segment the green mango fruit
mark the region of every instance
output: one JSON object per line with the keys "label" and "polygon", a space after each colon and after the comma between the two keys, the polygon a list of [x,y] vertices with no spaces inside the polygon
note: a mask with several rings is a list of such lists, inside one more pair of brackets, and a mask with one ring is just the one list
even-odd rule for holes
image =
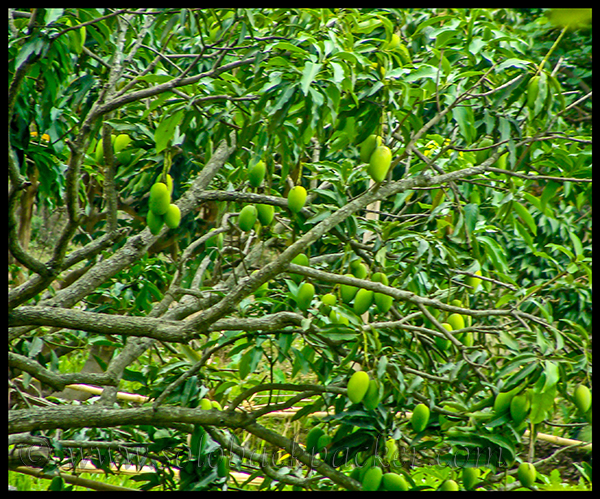
{"label": "green mango fruit", "polygon": [[455,313],[453,313],[448,317],[446,322],[451,325],[453,330],[464,329],[465,325],[464,319],[462,315]]}
{"label": "green mango fruit", "polygon": [[363,491],[376,491],[379,487],[382,481],[383,475],[382,469],[377,466],[373,466],[366,472],[362,481]]}
{"label": "green mango fruit", "polygon": [[305,282],[300,287],[298,290],[296,301],[299,308],[304,311],[307,311],[310,306],[312,300],[314,296],[315,288],[311,283]]}
{"label": "green mango fruit", "polygon": [[327,293],[321,297],[321,301],[324,305],[331,306],[335,305],[337,301],[337,299],[335,295],[331,293]]}
{"label": "green mango fruit", "polygon": [[95,157],[95,163],[99,165],[104,163],[103,143],[103,139],[99,139],[96,145],[94,157]]}
{"label": "green mango fruit", "polygon": [[379,386],[377,380],[370,380],[368,388],[366,393],[362,401],[363,404],[366,408],[371,410],[376,408],[379,404]]}
{"label": "green mango fruit", "polygon": [[374,282],[379,282],[385,285],[389,285],[388,277],[384,273],[380,272],[376,272],[371,276],[371,280]]}
{"label": "green mango fruit", "polygon": [[168,209],[164,216],[165,223],[169,228],[174,229],[178,227],[180,223],[181,218],[181,214],[180,210],[178,206],[174,204],[170,204]]}
{"label": "green mango fruit", "polygon": [[539,86],[540,76],[533,76],[529,81],[527,87],[527,106],[532,110],[534,109],[537,98],[539,94]]}
{"label": "green mango fruit", "polygon": [[274,206],[270,205],[262,204],[257,204],[256,206],[258,215],[258,219],[262,226],[266,226],[270,225],[273,220],[275,211]]}
{"label": "green mango fruit", "polygon": [[507,392],[500,392],[496,397],[494,403],[494,410],[496,414],[500,414],[510,409],[510,404],[514,396],[521,390],[519,386]]}
{"label": "green mango fruit", "polygon": [[350,270],[353,276],[359,279],[365,279],[368,274],[368,269],[366,265],[358,260],[354,260],[350,265]]}
{"label": "green mango fruit", "polygon": [[164,217],[159,215],[154,214],[153,210],[149,210],[147,216],[147,225],[153,235],[157,236],[160,232],[164,223]]}
{"label": "green mango fruit", "polygon": [[[482,281],[481,279],[471,276],[467,276],[465,280],[465,283],[473,288],[473,292],[475,292]],[[478,270],[473,273],[480,276],[482,275],[482,274],[480,270]]]}
{"label": "green mango fruit", "polygon": [[374,291],[360,288],[355,297],[353,307],[354,311],[357,315],[361,315],[365,313],[369,309],[373,302],[374,296]]}
{"label": "green mango fruit", "polygon": [[364,371],[358,371],[353,374],[348,382],[347,386],[347,390],[348,396],[351,401],[356,404],[361,402],[366,394],[369,387],[370,381],[368,374]]}
{"label": "green mango fruit", "polygon": [[325,433],[323,429],[319,427],[314,427],[308,432],[306,440],[306,451],[311,454],[315,455],[318,451],[318,441]]}
{"label": "green mango fruit", "polygon": [[592,397],[591,392],[587,386],[583,385],[579,385],[575,390],[573,400],[577,408],[583,413],[587,413],[592,404]]}
{"label": "green mango fruit", "polygon": [[408,483],[405,478],[401,475],[395,473],[389,472],[391,473],[385,473],[382,478],[383,486],[386,491],[408,491],[410,487]]}
{"label": "green mango fruit", "polygon": [[250,231],[256,223],[257,219],[257,208],[253,205],[246,205],[241,211],[238,218],[238,224],[240,229],[246,232]]}
{"label": "green mango fruit", "polygon": [[462,343],[466,346],[469,347],[473,346],[474,342],[473,332],[468,332],[466,333],[461,333],[456,335],[456,338]]}
{"label": "green mango fruit", "polygon": [[169,192],[168,188],[166,184],[161,182],[157,182],[152,186],[150,190],[149,205],[150,210],[156,215],[165,215],[169,208],[171,201]]}
{"label": "green mango fruit", "polygon": [[323,453],[333,440],[333,439],[330,435],[324,434],[318,440],[317,445],[317,449],[319,453]]}
{"label": "green mango fruit", "polygon": [[[223,246],[223,233],[220,233],[215,236],[209,238],[206,242],[206,248],[209,248],[216,247],[222,250]],[[215,231],[215,228],[211,228],[209,232]]]}
{"label": "green mango fruit", "polygon": [[[350,285],[342,284],[340,287],[341,296],[343,303],[349,304],[357,293],[359,288]],[[345,276],[350,277],[355,277],[351,274],[345,274]]]}
{"label": "green mango fruit", "polygon": [[[306,254],[302,253],[300,253],[290,261],[293,263],[297,265],[307,266],[308,268],[309,264],[309,260]],[[303,276],[298,274],[292,273],[290,273],[290,278],[291,276],[292,280],[298,284],[303,278]]]}
{"label": "green mango fruit", "polygon": [[220,456],[217,462],[217,475],[222,478],[229,476],[230,467],[229,462],[229,458],[226,456],[221,455],[223,456]]}
{"label": "green mango fruit", "polygon": [[218,401],[214,400],[212,401],[211,402],[212,408],[217,410],[222,411],[222,407]]}
{"label": "green mango fruit", "polygon": [[375,134],[371,134],[362,143],[360,147],[360,158],[363,163],[368,163],[372,154],[376,147],[380,146],[382,143],[382,138]]}
{"label": "green mango fruit", "polygon": [[260,159],[248,172],[248,178],[249,182],[252,187],[257,188],[261,185],[264,179],[266,172],[266,166],[264,162]]}
{"label": "green mango fruit", "polygon": [[[486,150],[476,151],[476,162],[478,165],[482,163],[489,158],[492,149],[484,149]],[[486,137],[479,143],[478,148],[489,147],[493,145],[494,141],[490,138]]]}
{"label": "green mango fruit", "polygon": [[[382,293],[374,293],[374,301],[376,305],[378,311],[382,314],[387,313],[390,309],[393,303],[393,297],[386,295]],[[387,276],[381,272],[376,272],[371,277],[372,282],[379,282],[387,286],[389,283]]]}
{"label": "green mango fruit", "polygon": [[536,475],[536,470],[534,465],[530,463],[520,463],[517,473],[518,478],[523,486],[528,488],[532,486],[535,481]]}
{"label": "green mango fruit", "polygon": [[369,162],[368,173],[375,182],[382,182],[385,180],[391,164],[392,156],[391,150],[386,146],[381,145],[375,148],[370,158]]}
{"label": "green mango fruit", "polygon": [[528,414],[529,413],[530,403],[529,399],[526,394],[521,394],[513,397],[510,403],[510,413],[514,423],[517,425],[524,421]]}
{"label": "green mango fruit", "polygon": [[[451,345],[451,341],[449,339],[440,337],[435,335],[434,340],[434,341],[440,350],[444,350],[444,351],[449,349]],[[451,325],[447,323],[442,323],[441,325],[448,331],[452,331],[453,329]]]}
{"label": "green mango fruit", "polygon": [[117,154],[118,153],[128,146],[131,141],[131,138],[126,134],[120,134],[118,135],[117,135],[114,141],[114,150]]}
{"label": "green mango fruit", "polygon": [[462,479],[463,485],[466,490],[472,490],[477,482],[479,477],[479,469],[474,467],[464,467],[462,470]]}
{"label": "green mango fruit", "polygon": [[413,412],[411,419],[411,424],[415,432],[418,433],[422,432],[427,426],[429,420],[430,412],[429,408],[424,404],[421,403],[416,406]]}
{"label": "green mango fruit", "polygon": [[438,490],[441,491],[458,491],[459,489],[457,482],[451,479],[449,479],[444,481],[441,485]]}
{"label": "green mango fruit", "polygon": [[212,409],[212,404],[210,400],[205,398],[201,399],[199,404],[201,409],[204,410],[208,410]]}
{"label": "green mango fruit", "polygon": [[394,33],[393,33],[390,41],[388,44],[388,48],[389,50],[393,50],[399,47],[400,45],[400,38],[398,34]]}
{"label": "green mango fruit", "polygon": [[303,208],[307,198],[307,192],[305,188],[299,185],[294,187],[289,191],[288,196],[288,208],[294,213],[299,213]]}

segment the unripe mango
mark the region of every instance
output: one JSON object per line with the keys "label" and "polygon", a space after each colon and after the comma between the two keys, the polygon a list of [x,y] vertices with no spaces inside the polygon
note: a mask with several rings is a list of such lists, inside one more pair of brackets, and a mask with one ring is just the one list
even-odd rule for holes
{"label": "unripe mango", "polygon": [[[302,253],[300,253],[290,261],[296,265],[309,266],[309,260],[306,254]],[[303,278],[303,276],[294,273],[290,273],[290,277],[298,284]]]}
{"label": "unripe mango", "polygon": [[372,134],[367,137],[362,143],[360,147],[360,157],[361,161],[365,163],[369,162],[371,156],[376,147],[380,146],[382,143],[382,139],[378,135]]}
{"label": "unripe mango", "polygon": [[337,301],[337,299],[335,295],[331,293],[327,293],[321,297],[321,300],[324,305],[331,306],[335,305]]}
{"label": "unripe mango", "polygon": [[479,469],[474,467],[465,467],[462,471],[462,479],[463,485],[466,490],[470,490],[474,487],[478,480],[479,476]]}
{"label": "unripe mango", "polygon": [[382,146],[376,147],[371,156],[369,162],[368,173],[375,182],[381,182],[385,180],[391,164],[392,154],[390,149],[386,146]]}
{"label": "unripe mango", "polygon": [[526,394],[521,394],[513,397],[510,403],[510,413],[514,423],[518,425],[526,418],[529,411],[530,406],[530,402]]}
{"label": "unripe mango", "polygon": [[274,206],[270,205],[263,204],[259,204],[255,206],[257,207],[258,219],[262,226],[268,226],[273,221],[274,215]]}
{"label": "unripe mango", "polygon": [[212,408],[217,410],[222,411],[222,407],[218,401],[214,400],[210,402],[212,403],[211,404]]}
{"label": "unripe mango", "polygon": [[301,211],[306,201],[307,196],[307,192],[304,187],[299,185],[294,187],[289,191],[288,196],[288,207],[293,213],[297,213]]}
{"label": "unripe mango", "polygon": [[114,149],[115,153],[118,153],[126,147],[128,146],[131,141],[131,138],[126,134],[120,134],[118,135],[117,135],[114,141]]}
{"label": "unripe mango", "polygon": [[[476,151],[476,162],[478,165],[482,163],[489,158],[492,149],[484,149],[486,150]],[[494,142],[491,138],[487,137],[486,136],[480,143],[477,147],[480,148],[493,146]]]}
{"label": "unripe mango", "polygon": [[382,481],[383,475],[382,469],[377,466],[372,467],[366,472],[362,481],[363,491],[376,491],[379,487]]}
{"label": "unripe mango", "polygon": [[525,487],[531,487],[535,481],[536,475],[536,470],[534,465],[530,463],[521,463],[517,471],[517,475],[521,483]]}
{"label": "unripe mango", "polygon": [[314,296],[315,288],[311,283],[305,282],[300,287],[297,294],[296,301],[299,308],[304,311],[307,311],[309,307]]}
{"label": "unripe mango", "polygon": [[257,218],[257,208],[253,205],[246,205],[241,211],[238,218],[238,224],[240,229],[246,232],[250,231],[253,227],[256,222]]}
{"label": "unripe mango", "polygon": [[152,186],[150,190],[149,205],[150,210],[156,215],[165,215],[169,208],[170,204],[170,196],[169,191],[167,185],[161,182],[157,182]]}
{"label": "unripe mango", "polygon": [[539,86],[540,76],[534,76],[529,80],[527,87],[527,106],[532,110],[534,109],[537,98],[539,94]]}
{"label": "unripe mango", "polygon": [[324,434],[318,440],[317,445],[317,449],[319,453],[323,453],[333,440],[333,439],[330,435]]}
{"label": "unripe mango", "polygon": [[376,380],[370,380],[368,388],[366,393],[362,401],[363,404],[366,408],[371,410],[376,408],[379,403],[379,386]]}
{"label": "unripe mango", "polygon": [[164,221],[164,217],[159,215],[154,214],[153,210],[149,210],[147,216],[147,225],[151,232],[155,236],[159,234],[162,228]]}
{"label": "unripe mango", "polygon": [[444,481],[441,485],[438,490],[441,491],[458,491],[459,487],[455,480],[451,480],[453,479],[449,479]]}
{"label": "unripe mango", "polygon": [[[374,301],[378,310],[382,314],[387,313],[390,309],[393,303],[393,297],[386,295],[382,293],[374,293]],[[376,272],[371,277],[372,282],[379,282],[387,286],[389,283],[387,276],[381,272]]]}
{"label": "unripe mango", "polygon": [[[434,336],[434,341],[438,347],[442,350],[449,350],[447,349],[451,346],[451,342],[449,339],[440,337],[438,336]],[[448,331],[452,331],[453,329],[451,325],[447,323],[442,323],[441,325]]]}
{"label": "unripe mango", "polygon": [[174,229],[178,227],[180,223],[181,218],[181,214],[180,210],[178,206],[174,204],[170,204],[169,208],[164,216],[165,223],[169,228]]}
{"label": "unripe mango", "polygon": [[364,371],[356,371],[351,377],[347,385],[347,391],[349,399],[354,403],[360,403],[363,399],[367,392],[369,385],[370,380],[368,374]]}
{"label": "unripe mango", "polygon": [[386,491],[408,491],[410,487],[408,483],[405,478],[401,475],[394,473],[385,473],[382,478],[383,486]]}
{"label": "unripe mango", "polygon": [[365,264],[359,261],[360,260],[355,260],[350,264],[350,268],[351,272],[354,276],[355,277],[359,279],[364,279],[367,277],[368,273],[368,269]]}
{"label": "unripe mango", "polygon": [[429,420],[430,412],[429,408],[424,404],[421,403],[416,406],[413,412],[411,419],[411,424],[415,432],[418,433],[422,432],[427,426]]}
{"label": "unripe mango", "polygon": [[[343,303],[349,304],[357,293],[359,288],[350,285],[342,284],[340,287],[341,296]],[[352,274],[345,274],[345,276],[354,277]]]}
{"label": "unripe mango", "polygon": [[323,429],[319,427],[313,427],[307,435],[306,444],[306,451],[311,454],[316,454],[318,451],[318,441],[325,433]]}
{"label": "unripe mango", "polygon": [[252,167],[250,169],[248,173],[248,179],[251,186],[255,188],[259,187],[263,181],[266,173],[266,166],[264,162],[260,160]]}
{"label": "unripe mango", "polygon": [[[481,284],[482,280],[478,278],[471,276],[467,276],[465,280],[465,283],[473,288],[473,291],[476,291],[479,285]],[[473,273],[480,276],[482,275],[482,274],[480,270],[478,270]]]}
{"label": "unripe mango", "polygon": [[353,307],[354,311],[357,315],[361,315],[365,313],[369,309],[373,302],[374,296],[374,292],[371,290],[363,289],[361,288],[357,293],[355,298]]}
{"label": "unripe mango", "polygon": [[500,414],[510,409],[510,404],[513,398],[519,391],[520,387],[517,387],[507,392],[500,392],[496,397],[494,403],[494,410],[496,414]]}
{"label": "unripe mango", "polygon": [[586,413],[592,405],[592,397],[591,392],[587,386],[583,385],[579,385],[574,392],[574,396],[573,400],[576,406],[582,413]]}
{"label": "unripe mango", "polygon": [[205,398],[201,399],[199,404],[201,409],[204,410],[208,410],[212,409],[212,404],[210,400]]}
{"label": "unripe mango", "polygon": [[462,315],[455,313],[453,313],[448,317],[446,322],[451,325],[453,330],[464,329],[465,325],[464,319]]}

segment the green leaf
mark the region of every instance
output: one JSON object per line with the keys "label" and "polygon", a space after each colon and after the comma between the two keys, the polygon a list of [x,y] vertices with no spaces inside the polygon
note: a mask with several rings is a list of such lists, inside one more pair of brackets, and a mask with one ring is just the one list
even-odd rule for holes
{"label": "green leaf", "polygon": [[474,140],[476,135],[476,131],[473,125],[475,121],[472,111],[470,107],[462,106],[457,106],[452,110],[452,114],[454,119],[457,123],[459,127],[459,131],[467,143],[472,143]]}
{"label": "green leaf", "polygon": [[154,135],[156,146],[156,152],[159,153],[165,149],[172,138],[177,127],[181,122],[184,112],[182,109],[173,114],[164,118],[158,126]]}
{"label": "green leaf", "polygon": [[517,201],[513,201],[513,207],[517,213],[520,218],[526,223],[530,230],[534,235],[537,235],[537,226],[532,216],[527,209],[527,208]]}
{"label": "green leaf", "polygon": [[302,77],[300,83],[301,89],[305,96],[307,95],[309,87],[314,80],[316,76],[319,72],[323,64],[319,63],[315,63],[311,61],[307,61],[304,68]]}

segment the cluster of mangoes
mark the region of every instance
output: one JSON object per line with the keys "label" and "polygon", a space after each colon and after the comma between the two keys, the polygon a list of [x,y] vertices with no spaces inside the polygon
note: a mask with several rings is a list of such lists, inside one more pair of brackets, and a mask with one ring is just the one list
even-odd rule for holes
{"label": "cluster of mangoes", "polygon": [[162,182],[157,182],[150,188],[149,209],[147,216],[147,224],[150,230],[153,235],[158,235],[161,231],[164,223],[170,228],[174,229],[179,226],[181,218],[181,213],[179,207],[171,202],[171,198],[173,187],[173,181],[170,175],[166,175],[166,183]]}
{"label": "cluster of mangoes", "polygon": [[383,182],[386,178],[391,165],[392,155],[391,151],[388,147],[384,145],[380,136],[373,134],[367,137],[362,143],[360,147],[360,158],[362,162],[369,164],[367,171],[371,178],[378,183]]}
{"label": "cluster of mangoes", "polygon": [[222,407],[218,401],[211,400],[206,398],[202,398],[199,403],[199,407],[203,410],[208,410],[215,409],[221,411]]}
{"label": "cluster of mangoes", "polygon": [[[342,284],[340,287],[340,294],[343,302],[349,305],[354,299],[353,306],[354,312],[358,315],[362,315],[375,303],[377,310],[383,314],[389,311],[393,303],[393,297],[388,295],[357,287],[350,285]],[[354,260],[350,265],[350,273],[345,274],[346,276],[353,277],[360,279],[366,279],[368,275],[368,269],[366,265],[359,260]],[[387,276],[381,272],[375,272],[371,277],[371,281],[381,283],[385,285],[389,284]]]}
{"label": "cluster of mangoes", "polygon": [[356,371],[351,377],[347,385],[347,393],[350,400],[356,404],[362,402],[366,409],[375,409],[380,401],[380,391],[378,381],[370,378],[368,374],[364,371]]}

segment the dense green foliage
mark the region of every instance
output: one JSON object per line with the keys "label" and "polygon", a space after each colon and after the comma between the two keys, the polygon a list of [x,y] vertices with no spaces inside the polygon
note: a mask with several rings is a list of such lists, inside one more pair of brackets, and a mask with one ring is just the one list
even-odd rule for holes
{"label": "dense green foliage", "polygon": [[[9,364],[16,375],[39,379],[55,393],[75,382],[111,388],[78,406],[53,397],[43,426],[41,409],[29,408],[17,396],[8,432],[49,436],[57,462],[67,456],[61,441],[114,442],[142,447],[159,464],[157,473],[137,476],[142,488],[219,489],[238,486],[226,470],[264,477],[264,489],[359,489],[369,469],[368,490],[459,488],[462,467],[478,467],[464,487],[491,490],[519,488],[517,470],[524,461],[537,465],[532,487],[559,487],[567,483],[591,484],[591,461],[578,463],[576,479],[547,471],[528,436],[540,433],[591,441],[591,408],[582,414],[572,398],[577,385],[591,386],[591,28],[564,26],[541,9],[238,9],[18,9],[9,11],[9,241],[11,281],[9,288]],[[55,244],[41,258],[33,249],[42,229],[23,239],[26,191],[33,185],[33,214],[63,209],[67,216]],[[80,373],[56,354],[57,345],[71,347],[60,354],[72,359],[89,345],[115,348],[102,378]],[[148,221],[150,186],[171,179],[162,203],[179,207],[177,222]],[[371,179],[364,140],[377,135],[391,152],[391,166]],[[374,382],[367,402],[351,403],[345,389],[355,370],[366,371]],[[295,436],[268,415],[294,407],[304,428]],[[317,422],[324,444],[305,451],[306,431]],[[307,202],[288,207],[287,193],[297,185],[307,190]],[[116,388],[149,397],[143,405],[116,399]],[[195,410],[203,398],[218,401],[224,410]],[[299,265],[290,262],[301,253],[309,257]],[[420,404],[418,422],[407,417]],[[104,419],[92,411],[115,410]]]}

